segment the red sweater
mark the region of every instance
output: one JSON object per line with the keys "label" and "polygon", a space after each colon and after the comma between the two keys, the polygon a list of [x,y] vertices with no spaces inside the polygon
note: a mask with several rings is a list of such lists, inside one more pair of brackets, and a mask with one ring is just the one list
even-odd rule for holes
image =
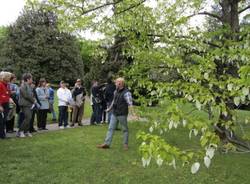
{"label": "red sweater", "polygon": [[2,105],[9,102],[10,96],[10,92],[8,88],[8,84],[4,82],[0,81],[0,105]]}

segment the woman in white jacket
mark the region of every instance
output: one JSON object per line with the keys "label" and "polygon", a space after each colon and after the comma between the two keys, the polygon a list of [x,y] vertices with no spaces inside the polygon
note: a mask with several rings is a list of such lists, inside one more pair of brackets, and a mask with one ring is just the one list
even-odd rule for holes
{"label": "woman in white jacket", "polygon": [[68,106],[72,100],[72,96],[70,90],[66,88],[66,83],[65,85],[64,81],[61,81],[60,83],[60,87],[57,91],[58,102],[59,110],[59,128],[63,129],[64,128],[69,128],[68,121]]}

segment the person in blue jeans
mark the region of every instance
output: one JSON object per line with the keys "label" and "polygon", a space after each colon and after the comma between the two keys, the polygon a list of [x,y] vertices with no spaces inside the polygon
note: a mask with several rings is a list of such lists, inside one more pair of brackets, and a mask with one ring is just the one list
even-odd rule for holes
{"label": "person in blue jeans", "polygon": [[48,88],[49,92],[49,100],[48,98],[49,102],[49,109],[52,115],[52,121],[56,121],[56,113],[54,109],[54,93],[55,93],[53,88],[51,87],[50,83],[47,83],[46,87]]}
{"label": "person in blue jeans", "polygon": [[114,97],[113,101],[111,105],[107,110],[108,111],[112,110],[111,118],[107,134],[104,143],[100,145],[97,145],[98,148],[106,149],[111,147],[110,146],[112,141],[114,130],[115,132],[116,125],[118,121],[122,127],[123,131],[123,140],[124,150],[128,150],[128,141],[129,133],[127,119],[129,111],[129,108],[131,112],[132,110],[133,105],[132,100],[132,96],[130,92],[125,86],[125,81],[123,78],[119,78],[115,80],[116,90],[114,93]]}
{"label": "person in blue jeans", "polygon": [[[108,109],[111,105],[114,98],[114,93],[116,89],[116,87],[113,81],[112,80],[111,76],[110,78],[108,78],[106,87],[104,95],[105,97],[105,99],[107,103],[107,104]],[[110,124],[111,117],[112,113],[110,110],[107,114],[108,114],[108,124]]]}
{"label": "person in blue jeans", "polygon": [[101,95],[101,91],[100,89],[104,86],[97,83],[99,82],[95,80],[91,83],[93,83],[91,90],[91,91],[92,113],[90,120],[90,125],[94,125],[99,124],[97,125],[101,124],[102,116],[102,109],[101,105],[102,101]]}

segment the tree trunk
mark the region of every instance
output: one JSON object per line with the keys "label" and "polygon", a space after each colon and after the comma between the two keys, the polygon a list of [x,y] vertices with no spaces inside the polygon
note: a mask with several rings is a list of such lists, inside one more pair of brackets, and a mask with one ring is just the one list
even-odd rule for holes
{"label": "tree trunk", "polygon": [[238,5],[238,0],[222,0],[220,4],[221,4],[222,10],[222,17],[223,25],[226,26],[230,26],[231,30],[235,33],[235,32],[239,32],[239,22]]}

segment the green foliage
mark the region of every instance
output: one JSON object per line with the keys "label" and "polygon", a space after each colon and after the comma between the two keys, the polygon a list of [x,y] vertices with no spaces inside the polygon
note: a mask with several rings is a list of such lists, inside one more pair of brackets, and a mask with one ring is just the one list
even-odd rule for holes
{"label": "green foliage", "polygon": [[6,39],[1,54],[5,59],[1,59],[1,67],[13,72],[19,77],[26,72],[32,73],[36,79],[43,77],[52,82],[57,82],[61,80],[73,81],[77,78],[83,78],[83,64],[80,52],[80,48],[75,37],[67,33],[59,31],[57,27],[57,18],[54,13],[46,11],[41,7],[40,9],[30,10],[24,10],[22,14],[13,25],[8,28]]}
{"label": "green foliage", "polygon": [[[142,140],[140,150],[142,157],[143,165],[147,166],[153,157],[160,166],[164,161],[168,165],[175,167],[177,161],[183,164],[191,163],[191,173],[196,173],[200,167],[200,162],[204,162],[205,167],[209,167],[215,151],[221,146],[219,134],[214,132],[214,126],[221,126],[223,131],[231,134],[235,131],[237,122],[235,109],[243,104],[248,104],[250,97],[249,88],[250,56],[249,47],[250,43],[249,26],[239,27],[239,10],[234,7],[244,8],[248,2],[231,1],[225,0],[212,2],[221,6],[230,13],[220,12],[212,17],[221,22],[221,26],[208,31],[193,27],[189,25],[189,18],[197,14],[208,15],[203,9],[209,1],[194,0],[190,1],[184,0],[173,1],[159,0],[156,7],[152,8],[143,1],[137,0],[113,1],[109,2],[99,1],[69,1],[49,0],[50,8],[56,8],[62,21],[63,25],[70,29],[85,29],[91,26],[107,35],[107,41],[111,46],[117,36],[126,40],[121,43],[123,55],[133,58],[133,65],[123,72],[128,80],[134,94],[139,96],[138,100],[146,106],[151,104],[155,100],[166,106],[160,106],[159,113],[152,112],[146,116],[144,108],[140,113],[151,125],[148,131],[140,132],[137,137]],[[198,136],[199,146],[196,150],[181,148],[174,142],[169,142],[165,137],[176,129],[181,127],[188,129],[189,137]],[[207,115],[203,117],[198,117],[182,109],[186,105],[191,105],[190,110],[194,108]],[[113,8],[113,14],[107,17],[102,17],[109,9]],[[224,144],[224,149],[233,150],[233,144]],[[149,94],[141,93],[142,89],[151,93]],[[191,140],[190,145],[195,144]]]}

